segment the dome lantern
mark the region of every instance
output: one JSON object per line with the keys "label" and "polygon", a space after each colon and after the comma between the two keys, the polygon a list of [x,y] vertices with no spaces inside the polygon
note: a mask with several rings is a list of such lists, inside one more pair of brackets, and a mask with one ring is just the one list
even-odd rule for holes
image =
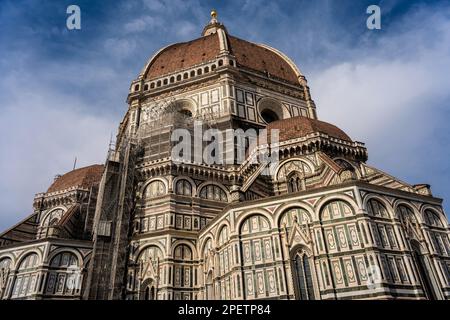
{"label": "dome lantern", "polygon": [[210,22],[206,25],[204,29],[203,28],[202,36],[207,36],[211,34],[217,33],[218,29],[222,29],[226,31],[224,25],[217,20],[217,11],[214,9],[212,9],[210,14],[211,18]]}

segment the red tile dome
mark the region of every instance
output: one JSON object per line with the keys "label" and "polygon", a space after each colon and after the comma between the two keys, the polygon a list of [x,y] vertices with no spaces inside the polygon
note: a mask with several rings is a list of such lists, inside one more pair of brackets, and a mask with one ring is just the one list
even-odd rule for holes
{"label": "red tile dome", "polygon": [[85,189],[89,188],[94,185],[99,184],[104,170],[104,165],[92,165],[82,168],[76,169],[65,174],[56,179],[46,192],[48,193],[62,191],[74,187]]}
{"label": "red tile dome", "polygon": [[270,135],[270,130],[277,129],[279,130],[279,140],[282,141],[303,137],[313,133],[322,133],[326,134],[331,137],[347,141],[352,143],[352,140],[345,132],[334,125],[326,122],[314,119],[301,116],[296,116],[298,117],[289,118],[272,122],[267,125],[268,134]]}
{"label": "red tile dome", "polygon": [[[220,41],[222,41],[218,31],[211,34],[205,35],[200,38],[187,42],[173,44],[162,49],[153,56],[147,64],[142,74],[144,79],[153,79],[192,67],[216,59],[221,53]],[[228,54],[236,57],[236,67],[255,72],[283,81],[293,84],[298,85],[301,74],[292,61],[283,54],[275,49],[265,45],[257,44],[228,35],[223,27]]]}

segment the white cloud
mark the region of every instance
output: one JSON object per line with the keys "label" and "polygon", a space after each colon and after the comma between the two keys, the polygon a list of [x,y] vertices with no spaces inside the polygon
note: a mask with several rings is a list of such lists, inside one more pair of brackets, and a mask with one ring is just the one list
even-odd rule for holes
{"label": "white cloud", "polygon": [[110,133],[115,130],[116,124],[112,119],[97,117],[63,108],[58,110],[58,103],[53,99],[44,104],[34,101],[30,101],[26,104],[21,103],[2,109],[0,116],[0,130],[2,151],[0,161],[2,169],[2,178],[0,183],[1,201],[0,205],[2,218],[0,222],[0,230],[6,227],[5,222],[12,219],[17,222],[22,217],[32,212],[32,200],[36,192],[45,192],[55,175],[64,173],[72,169],[75,156],[79,167],[96,163],[103,163],[105,159]]}
{"label": "white cloud", "polygon": [[133,39],[119,38],[109,38],[104,42],[105,50],[108,52],[113,56],[117,58],[122,59],[129,57],[135,50],[137,46],[136,41]]}
{"label": "white cloud", "polygon": [[[74,158],[77,157],[77,167],[98,163],[104,163],[111,133],[115,133],[120,119],[112,105],[110,113],[100,112],[96,108],[98,101],[92,101],[91,105],[87,99],[64,87],[62,80],[54,72],[57,66],[51,63],[47,64],[48,72],[44,75],[28,72],[21,68],[21,62],[9,59],[18,69],[14,72],[9,72],[6,77],[0,80],[0,86],[2,94],[2,104],[0,110],[0,166],[1,170],[0,189],[0,232],[14,224],[32,212],[32,203],[35,193],[46,191],[56,174],[62,174],[73,169]],[[80,67],[80,72],[64,73],[68,76],[72,76],[76,79],[68,80],[66,84],[79,78],[85,78],[85,85],[93,77],[91,73],[98,73],[99,79],[103,77],[114,77],[110,72],[103,72],[101,68],[88,70]],[[62,65],[59,70],[65,70]],[[35,82],[36,77],[40,80]]]}
{"label": "white cloud", "polygon": [[155,0],[143,0],[144,5],[149,9],[155,11],[162,11],[166,10],[166,7],[163,1]]}
{"label": "white cloud", "polygon": [[[450,138],[445,122],[450,113],[449,109],[442,107],[444,103],[450,101],[450,79],[448,71],[450,67],[450,22],[446,17],[450,10],[444,10],[438,13],[420,9],[398,22],[401,32],[392,32],[369,45],[361,48],[353,49],[351,60],[338,63],[312,74],[309,78],[313,97],[317,105],[319,117],[329,122],[335,123],[347,132],[353,139],[365,141],[369,149],[369,162],[386,170],[402,179],[409,178],[411,183],[425,182],[437,186],[438,196],[448,196],[447,183],[449,175],[443,168],[449,169],[448,161],[442,164],[442,157],[450,156],[449,141],[441,138]],[[419,30],[417,21],[421,21]]]}

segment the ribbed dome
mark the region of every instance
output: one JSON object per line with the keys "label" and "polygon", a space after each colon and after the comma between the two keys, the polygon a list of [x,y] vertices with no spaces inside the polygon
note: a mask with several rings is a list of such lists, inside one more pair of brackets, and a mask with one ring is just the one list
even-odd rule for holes
{"label": "ribbed dome", "polygon": [[331,137],[347,141],[352,142],[352,140],[344,131],[333,125],[322,121],[301,116],[280,120],[269,123],[267,127],[268,133],[270,136],[270,130],[277,129],[279,130],[279,137],[280,141],[284,141],[292,139],[299,138],[306,136],[309,134],[318,132],[326,134]]}
{"label": "ribbed dome", "polygon": [[104,169],[104,165],[93,165],[77,169],[69,172],[56,179],[46,192],[48,193],[65,190],[74,187],[86,189],[100,182]]}
{"label": "ribbed dome", "polygon": [[[146,79],[153,79],[192,67],[199,64],[216,59],[221,52],[219,32],[216,32],[188,42],[174,44],[160,50],[148,63],[144,71],[143,77]],[[300,73],[289,59],[281,53],[270,47],[249,42],[229,35],[225,31],[225,36],[229,54],[234,55],[236,59],[237,67],[263,74],[267,76],[294,84],[299,84],[298,80]]]}

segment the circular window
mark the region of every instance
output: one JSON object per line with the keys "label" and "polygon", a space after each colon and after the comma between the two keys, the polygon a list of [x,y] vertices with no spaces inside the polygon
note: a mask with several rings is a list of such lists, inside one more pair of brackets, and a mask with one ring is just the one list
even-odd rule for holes
{"label": "circular window", "polygon": [[284,119],[289,117],[289,114],[283,110],[282,104],[278,101],[271,98],[267,97],[260,100],[258,104],[259,114],[265,123],[270,123],[275,121]]}
{"label": "circular window", "polygon": [[270,123],[279,120],[279,118],[277,114],[273,111],[269,109],[266,109],[261,112],[261,116],[266,123]]}

